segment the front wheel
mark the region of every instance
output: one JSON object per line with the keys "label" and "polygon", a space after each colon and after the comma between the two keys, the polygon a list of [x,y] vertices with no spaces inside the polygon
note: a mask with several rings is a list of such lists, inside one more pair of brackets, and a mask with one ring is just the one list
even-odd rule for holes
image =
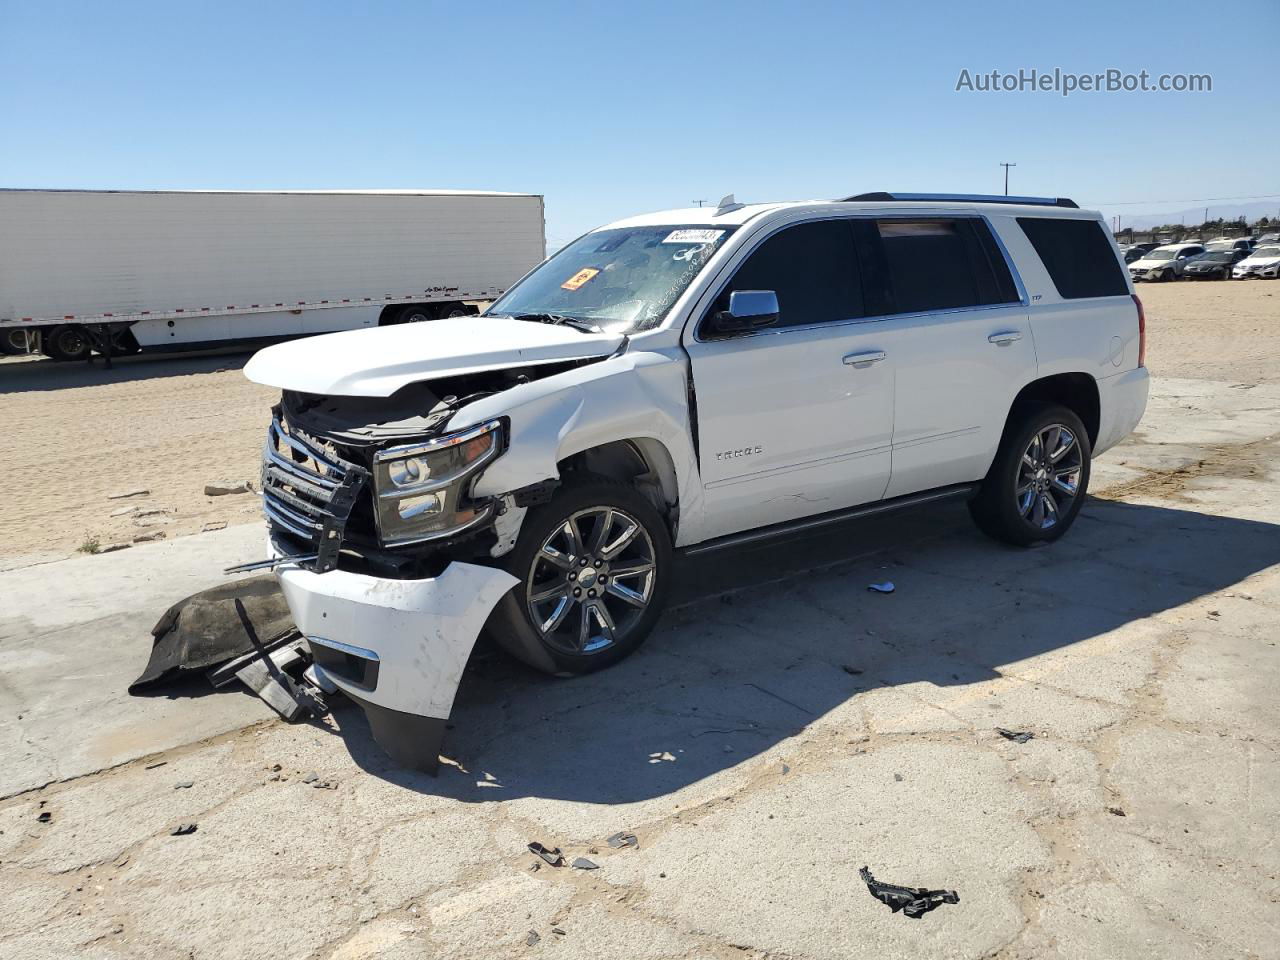
{"label": "front wheel", "polygon": [[1015,412],[1006,430],[997,454],[977,496],[969,503],[970,513],[981,530],[996,539],[1019,546],[1029,546],[1037,542],[1056,540],[1068,530],[1077,516],[1087,492],[1090,470],[1091,444],[1083,423],[1074,412],[1060,405],[1042,405]]}
{"label": "front wheel", "polygon": [[666,523],[655,507],[631,487],[606,478],[588,475],[561,488],[546,505],[532,509],[525,518],[516,547],[504,559],[505,568],[521,581],[498,604],[489,625],[495,640],[513,656],[536,668],[559,675],[584,674],[612,665],[636,650],[652,630],[664,605],[672,561],[672,545]]}

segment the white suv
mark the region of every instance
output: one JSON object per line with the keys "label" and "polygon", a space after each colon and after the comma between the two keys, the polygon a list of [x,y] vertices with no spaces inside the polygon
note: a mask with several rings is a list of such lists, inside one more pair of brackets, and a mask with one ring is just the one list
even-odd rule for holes
{"label": "white suv", "polygon": [[1086,496],[1091,458],[1124,438],[1141,419],[1148,395],[1142,308],[1101,218],[1067,200],[867,194],[847,199],[676,210],[622,220],[580,236],[523,278],[481,316],[335,334],[269,347],[250,360],[247,376],[285,391],[269,428],[262,482],[275,568],[297,623],[327,678],[366,709],[375,737],[400,763],[431,769],[462,670],[482,627],[517,658],[556,675],[583,673],[611,664],[635,650],[654,626],[668,592],[674,550],[703,552],[943,497],[963,498],[981,529],[1017,546],[1057,539],[1071,526]]}

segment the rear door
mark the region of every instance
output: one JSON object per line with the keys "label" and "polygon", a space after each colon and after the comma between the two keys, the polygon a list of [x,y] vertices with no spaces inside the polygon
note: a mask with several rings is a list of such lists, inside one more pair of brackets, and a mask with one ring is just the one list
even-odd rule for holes
{"label": "rear door", "polygon": [[1035,374],[1037,361],[1023,297],[1003,253],[984,218],[962,217],[892,217],[875,220],[875,231],[888,279],[893,315],[885,321],[894,339],[893,365],[895,370],[892,475],[885,495],[891,497],[978,479],[984,476],[996,451],[1013,397]]}
{"label": "rear door", "polygon": [[[893,417],[893,376],[882,324],[869,322],[850,220],[834,219],[788,225],[755,244],[734,266],[732,277],[685,340],[694,379],[700,464],[708,538],[794,519],[879,499],[888,480]],[[745,334],[717,336],[709,317],[726,307],[732,290],[774,290],[781,313],[776,326]]]}

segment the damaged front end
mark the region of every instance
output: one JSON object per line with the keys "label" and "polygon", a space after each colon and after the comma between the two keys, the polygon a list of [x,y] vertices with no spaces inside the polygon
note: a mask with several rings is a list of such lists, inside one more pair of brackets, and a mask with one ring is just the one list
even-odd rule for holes
{"label": "damaged front end", "polygon": [[263,508],[270,526],[271,560],[298,629],[306,637],[317,665],[334,685],[364,709],[376,740],[399,764],[434,772],[446,719],[471,650],[492,609],[517,580],[494,563],[510,540],[498,538],[495,521],[504,515],[524,513],[512,497],[475,496],[474,483],[486,467],[506,452],[510,424],[502,417],[456,430],[449,427],[456,410],[473,401],[573,365],[579,362],[491,372],[409,385],[387,398],[324,396],[286,390],[271,415],[262,467]]}

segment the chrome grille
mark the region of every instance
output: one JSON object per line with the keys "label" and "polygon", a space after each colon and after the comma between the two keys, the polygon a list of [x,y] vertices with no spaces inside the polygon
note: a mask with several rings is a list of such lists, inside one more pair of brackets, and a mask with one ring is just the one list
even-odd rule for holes
{"label": "chrome grille", "polygon": [[316,440],[283,424],[278,412],[274,412],[265,443],[261,478],[264,510],[270,523],[293,536],[317,547],[320,552],[317,569],[332,569],[341,545],[342,535],[356,495],[369,475],[364,469],[343,459]]}

